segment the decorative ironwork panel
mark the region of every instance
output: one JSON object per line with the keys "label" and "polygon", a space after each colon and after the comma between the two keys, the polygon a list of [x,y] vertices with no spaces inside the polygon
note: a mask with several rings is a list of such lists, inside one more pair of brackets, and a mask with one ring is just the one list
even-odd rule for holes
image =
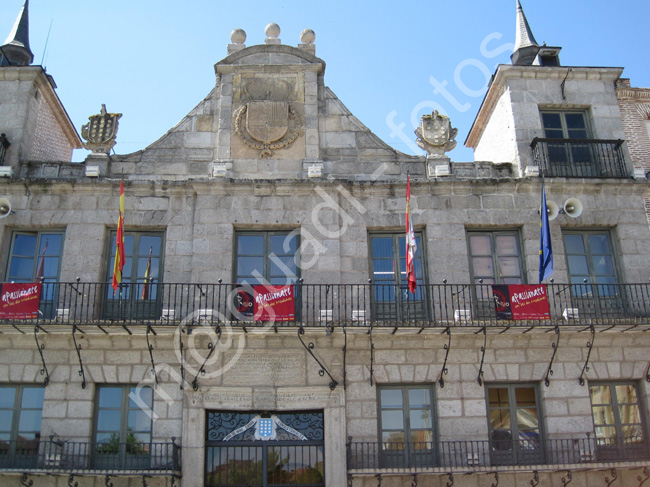
{"label": "decorative ironwork panel", "polygon": [[[255,433],[257,418],[270,418],[272,414],[247,413],[220,411],[208,411],[207,416],[207,431],[206,438],[208,442],[220,442],[224,441],[235,442],[242,442],[255,441]],[[287,413],[274,413],[272,416],[276,417],[282,425],[290,427],[286,429],[281,426],[276,428],[276,441],[304,441],[302,437],[309,441],[324,441],[324,428],[323,413],[319,411],[302,411]],[[286,430],[290,428],[298,432],[300,436]]]}

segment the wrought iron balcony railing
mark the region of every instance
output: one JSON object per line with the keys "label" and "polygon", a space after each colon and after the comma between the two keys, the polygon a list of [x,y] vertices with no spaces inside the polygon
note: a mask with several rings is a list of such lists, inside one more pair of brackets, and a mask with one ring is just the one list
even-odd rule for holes
{"label": "wrought iron balcony railing", "polygon": [[432,327],[567,325],[637,325],[650,324],[650,284],[550,284],[545,286],[548,308],[547,317],[531,316],[508,318],[496,314],[492,286],[488,284],[445,284],[419,285],[414,295],[404,286],[377,284],[313,284],[297,283],[289,286],[291,314],[255,314],[252,287],[226,283],[208,284],[147,283],[148,290],[143,294],[143,283],[124,284],[114,296],[110,283],[44,282],[36,319],[21,320],[11,316],[0,316],[0,324],[70,324],[169,325],[229,322],[235,326],[250,327],[274,321],[276,326],[300,326],[333,327],[341,326]]}
{"label": "wrought iron balcony railing", "polygon": [[556,139],[544,138],[534,138],[531,144],[533,152],[535,164],[540,167],[540,171],[546,176],[551,177],[586,178],[626,178],[630,176],[626,167],[624,154],[622,148],[623,140]]}
{"label": "wrought iron balcony railing", "polygon": [[65,441],[52,437],[48,440],[35,439],[31,440],[22,439],[11,441],[0,440],[0,470],[16,470],[20,471],[41,470],[52,472],[86,473],[91,472],[118,472],[130,471],[151,474],[167,474],[171,472],[181,472],[181,447],[174,442],[158,443],[111,442],[107,443],[76,442]]}
{"label": "wrought iron balcony railing", "polygon": [[497,469],[501,466],[518,466],[549,465],[578,465],[588,463],[608,463],[634,461],[645,461],[650,458],[647,441],[640,437],[627,438],[622,441],[612,438],[594,440],[595,438],[587,438],[540,440],[536,439],[526,439],[502,441],[476,440],[407,443],[401,442],[349,442],[347,446],[348,470],[377,470],[399,468],[406,468],[420,470],[435,468],[454,468],[470,470]]}

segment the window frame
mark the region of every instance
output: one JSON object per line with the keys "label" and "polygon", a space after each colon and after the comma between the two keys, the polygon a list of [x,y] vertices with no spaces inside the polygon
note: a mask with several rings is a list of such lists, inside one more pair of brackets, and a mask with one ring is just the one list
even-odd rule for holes
{"label": "window frame", "polygon": [[[546,435],[544,421],[543,403],[541,399],[539,383],[517,382],[497,382],[485,384],[485,394],[487,418],[488,435],[492,460],[496,464],[504,465],[509,464],[527,464],[544,463],[544,446]],[[516,389],[532,388],[535,396],[535,408],[537,415],[537,428],[538,434],[536,439],[521,438],[522,432],[519,431],[518,417],[517,413],[519,409],[527,409],[526,405],[518,406],[516,394]],[[494,429],[492,425],[492,411],[507,408],[492,407],[490,403],[490,389],[506,388],[508,392],[508,413],[510,438],[495,438],[494,432],[501,428]]]}
{"label": "window frame", "polygon": [[[466,240],[470,274],[471,281],[475,284],[480,284],[476,281],[480,280],[493,279],[495,284],[516,284],[514,283],[503,283],[503,277],[496,272],[500,267],[497,251],[496,238],[500,236],[514,236],[516,240],[520,272],[519,276],[522,284],[528,284],[526,265],[526,261],[522,241],[520,228],[506,229],[474,229],[470,228],[466,230]],[[491,244],[491,254],[494,276],[476,276],[473,262],[474,254],[472,253],[471,236],[489,236]],[[487,255],[480,254],[476,257],[486,257]],[[512,255],[500,255],[503,257],[512,257]]]}
{"label": "window frame", "polygon": [[[426,239],[425,230],[421,229],[414,232],[417,245],[414,262],[414,270],[416,277],[416,293],[414,294],[409,291],[406,273],[406,245],[405,240],[406,236],[404,231],[372,231],[368,233],[368,265],[371,282],[371,299],[373,315],[378,321],[428,320],[431,312],[428,305],[430,302],[429,291],[427,287],[427,263],[425,245]],[[378,282],[375,278],[375,259],[373,249],[373,242],[374,238],[392,238],[393,279],[391,284],[386,280]],[[411,308],[421,302],[424,309],[420,312],[416,309],[413,317],[411,315]],[[384,297],[386,291],[381,291],[380,286],[393,286],[393,290],[388,289],[388,296]],[[395,304],[395,313],[390,312],[391,303]],[[400,290],[400,298],[394,292]]]}
{"label": "window frame", "polygon": [[[638,457],[647,458],[648,442],[648,425],[646,419],[643,398],[638,382],[633,380],[598,380],[589,382],[589,391],[592,423],[597,455],[604,460],[633,459]],[[641,433],[641,441],[637,443],[625,443],[625,436],[623,432],[623,426],[637,424],[637,423],[623,423],[620,414],[620,408],[625,405],[632,405],[636,406],[638,413],[638,425]],[[610,425],[606,423],[602,425],[597,425],[594,417],[595,408],[608,406],[612,409],[614,424]],[[619,386],[633,386],[636,398],[636,403],[619,402],[616,388]],[[611,403],[594,403],[594,398],[592,392],[592,387],[608,387]],[[598,426],[603,427],[614,427],[616,434],[615,438],[607,437],[603,438],[604,442],[600,441],[597,432]]]}
{"label": "window frame", "polygon": [[[233,252],[232,271],[233,283],[253,285],[264,284],[268,284],[276,286],[291,285],[297,284],[301,276],[300,255],[301,243],[300,232],[295,229],[263,229],[257,230],[239,229],[234,231],[233,246]],[[264,282],[259,282],[257,279],[253,282],[240,282],[238,261],[240,256],[238,250],[239,238],[243,236],[263,236],[263,250],[261,255],[258,256],[263,258],[263,272],[261,272]],[[270,275],[271,260],[270,255],[277,255],[271,251],[272,246],[271,238],[275,236],[281,236],[286,237],[290,236],[295,239],[295,251],[293,255],[286,253],[278,257],[292,257],[295,265],[295,276],[290,276],[284,275],[286,281],[282,283],[271,283],[275,276]],[[255,254],[244,254],[242,256],[252,256]],[[248,279],[244,275],[242,279]]]}
{"label": "window frame", "polygon": [[[9,443],[8,454],[0,456],[0,468],[35,468],[38,460],[38,445],[41,440],[43,408],[45,400],[44,398],[45,386],[36,384],[19,384],[1,383],[0,390],[10,388],[14,389],[14,399],[12,408],[2,408],[1,411],[12,411],[11,423],[7,432],[3,432],[4,435],[9,434]],[[31,430],[28,432],[34,434],[34,439],[19,439],[21,433],[25,433],[28,431],[21,431],[20,428],[21,417],[24,411],[38,411],[40,408],[27,407],[23,407],[23,394],[26,389],[37,389],[41,391],[40,419],[39,417],[40,427],[38,432]]]}
{"label": "window frame", "polygon": [[[437,466],[437,446],[439,429],[436,405],[437,401],[434,384],[430,383],[407,383],[395,384],[385,383],[376,385],[377,423],[379,460],[382,467],[396,467]],[[428,410],[430,415],[431,425],[429,429],[416,428],[416,430],[430,431],[431,440],[423,443],[431,443],[431,447],[427,449],[416,449],[412,447],[411,435],[413,431],[410,417],[412,411],[422,411],[427,409],[423,407],[415,407],[411,408],[409,390],[425,390],[429,391],[430,406]],[[384,449],[384,440],[383,435],[384,431],[404,431],[403,450]],[[403,430],[395,429],[384,430],[382,411],[402,411]],[[402,394],[402,407],[383,407],[382,402],[382,391],[400,390]]]}
{"label": "window frame", "polygon": [[[583,139],[578,137],[577,140],[587,140],[595,138],[591,121],[590,110],[589,108],[564,109],[560,108],[544,107],[539,107],[539,113],[542,130],[545,138],[561,140],[576,140],[576,137],[569,137],[569,130],[566,118],[566,114],[581,114],[583,118],[585,128],[584,128],[586,137]],[[545,114],[556,114],[560,115],[561,129],[563,134],[563,138],[549,137],[547,134],[543,116]]]}

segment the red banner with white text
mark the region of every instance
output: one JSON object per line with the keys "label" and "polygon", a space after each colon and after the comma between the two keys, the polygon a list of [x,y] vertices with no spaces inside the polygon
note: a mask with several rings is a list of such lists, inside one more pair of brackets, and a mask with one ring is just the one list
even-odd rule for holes
{"label": "red banner with white text", "polygon": [[496,314],[497,319],[510,320],[550,320],[550,310],[547,293],[546,285],[520,285],[493,285],[492,288]]}
{"label": "red banner with white text", "polygon": [[36,319],[38,316],[38,310],[42,284],[40,283],[3,283],[1,287],[0,296],[0,319]]}
{"label": "red banner with white text", "polygon": [[294,285],[283,286],[255,285],[253,286],[242,286],[237,289],[235,296],[235,318],[241,321],[295,321],[295,306]]}

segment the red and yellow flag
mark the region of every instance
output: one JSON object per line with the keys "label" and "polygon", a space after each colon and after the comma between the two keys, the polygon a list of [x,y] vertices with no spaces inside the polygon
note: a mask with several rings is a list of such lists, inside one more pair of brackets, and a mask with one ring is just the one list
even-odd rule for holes
{"label": "red and yellow flag", "polygon": [[409,289],[411,293],[415,293],[416,289],[416,279],[414,267],[414,263],[415,253],[417,249],[410,208],[410,176],[407,176],[406,207],[406,272]]}
{"label": "red and yellow flag", "polygon": [[150,250],[145,271],[144,277],[144,281],[142,291],[142,296],[141,296],[143,300],[149,299],[150,291],[149,287],[150,285],[151,259],[152,253],[152,247],[150,247]]}
{"label": "red and yellow flag", "polygon": [[115,293],[122,281],[122,272],[125,261],[124,236],[124,215],[125,201],[123,179],[120,184],[119,211],[119,215],[116,239],[116,248],[113,275],[112,286]]}

